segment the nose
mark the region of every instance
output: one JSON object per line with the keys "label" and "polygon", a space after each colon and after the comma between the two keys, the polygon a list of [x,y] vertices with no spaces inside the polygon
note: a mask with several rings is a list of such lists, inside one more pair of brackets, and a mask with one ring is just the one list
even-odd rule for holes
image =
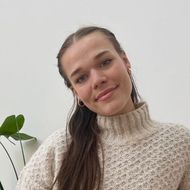
{"label": "nose", "polygon": [[93,70],[91,71],[92,73],[91,72],[92,78],[92,85],[94,89],[96,89],[100,87],[106,83],[107,79],[106,75],[101,71],[97,70]]}

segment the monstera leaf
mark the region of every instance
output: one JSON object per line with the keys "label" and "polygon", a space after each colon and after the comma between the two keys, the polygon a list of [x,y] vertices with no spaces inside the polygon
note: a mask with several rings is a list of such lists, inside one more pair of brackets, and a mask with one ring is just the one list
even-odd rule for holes
{"label": "monstera leaf", "polygon": [[[17,141],[20,141],[21,152],[22,154],[24,164],[25,166],[26,160],[25,162],[25,157],[23,148],[22,144],[22,140],[25,140],[36,139],[36,138],[24,133],[20,133],[21,128],[22,129],[25,119],[23,115],[21,114],[17,116],[13,115],[11,115],[6,118],[3,123],[0,127],[0,137],[3,136],[7,138],[10,142],[14,144],[10,139],[11,138]],[[16,169],[16,168],[10,155],[8,151],[2,142],[0,140],[0,144],[4,150],[9,159],[14,171],[16,177],[18,180],[18,175]],[[3,187],[1,181],[0,182],[0,190],[3,190]]]}
{"label": "monstera leaf", "polygon": [[0,137],[1,135],[6,137],[7,138],[11,137],[12,138],[15,140],[28,140],[36,138],[31,136],[30,136],[24,133],[19,133],[19,132],[23,126],[25,120],[23,115],[21,114],[17,116],[13,115],[7,117],[4,121],[0,128]]}

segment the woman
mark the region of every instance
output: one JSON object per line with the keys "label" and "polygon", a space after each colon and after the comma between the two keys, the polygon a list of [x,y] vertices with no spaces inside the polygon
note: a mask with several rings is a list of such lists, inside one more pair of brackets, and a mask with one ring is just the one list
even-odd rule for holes
{"label": "woman", "polygon": [[91,190],[95,189],[114,190],[164,190],[190,190],[190,131],[182,126],[169,123],[165,124],[154,121],[150,118],[148,107],[146,102],[142,102],[135,87],[131,72],[131,67],[126,54],[116,39],[113,33],[104,28],[96,27],[86,27],[80,29],[68,37],[61,48],[57,57],[59,71],[64,79],[67,86],[72,90],[75,100],[74,108],[68,123],[68,134],[62,129],[57,131],[47,139],[33,156],[22,172],[17,186],[17,190],[25,190],[29,189],[40,190],[50,189],[61,190]]}

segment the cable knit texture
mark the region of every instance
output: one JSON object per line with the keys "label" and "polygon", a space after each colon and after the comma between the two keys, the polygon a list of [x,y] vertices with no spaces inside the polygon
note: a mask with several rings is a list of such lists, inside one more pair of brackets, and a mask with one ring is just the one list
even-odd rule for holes
{"label": "cable knit texture", "polygon": [[[104,159],[104,177],[102,183],[102,190],[186,190],[190,190],[190,131],[183,126],[169,123],[160,123],[153,120],[150,117],[147,104],[143,102],[137,105],[134,111],[121,115],[109,117],[101,116],[97,116],[97,121],[100,128]],[[49,190],[61,166],[62,156],[66,150],[66,140],[65,129],[60,129],[51,135],[39,148],[22,171],[17,185],[16,190]],[[101,164],[103,167],[102,150],[99,149],[99,155]],[[52,189],[57,190],[57,185]]]}

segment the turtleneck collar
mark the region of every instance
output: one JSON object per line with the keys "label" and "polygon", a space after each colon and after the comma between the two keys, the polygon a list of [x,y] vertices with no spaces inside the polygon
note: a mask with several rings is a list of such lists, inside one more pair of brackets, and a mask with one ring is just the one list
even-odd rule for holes
{"label": "turtleneck collar", "polygon": [[97,118],[97,123],[102,133],[103,140],[107,139],[114,140],[122,137],[124,139],[128,141],[133,141],[142,139],[156,132],[159,129],[155,126],[155,122],[150,118],[147,102],[142,102],[135,105],[135,110],[132,111],[124,114],[113,116],[102,116],[98,115]]}

